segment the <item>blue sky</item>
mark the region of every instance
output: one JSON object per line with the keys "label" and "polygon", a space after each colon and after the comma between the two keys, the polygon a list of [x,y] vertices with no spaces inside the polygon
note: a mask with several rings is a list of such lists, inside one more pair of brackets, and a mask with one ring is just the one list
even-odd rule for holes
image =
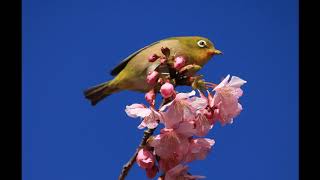
{"label": "blue sky", "polygon": [[[207,37],[215,43],[216,47],[224,52],[223,56],[214,57],[200,72],[210,81],[217,82],[227,74],[236,75],[248,81],[243,87],[244,95],[240,100],[244,110],[235,120],[233,124],[223,127],[215,126],[208,136],[216,141],[213,150],[205,160],[191,163],[190,173],[204,175],[207,179],[226,180],[287,180],[298,180],[298,0],[251,0],[233,1],[229,0],[217,1],[212,0],[190,1],[146,1],[66,0],[23,0],[23,39],[22,43],[23,53],[23,79],[22,160],[24,180],[96,180],[117,179],[123,164],[130,158],[141,138],[143,132],[136,128],[140,121],[128,117],[124,111],[126,105],[138,102],[144,102],[144,95],[134,92],[125,91],[111,96],[95,107],[91,106],[83,96],[83,90],[91,86],[112,78],[108,73],[120,61],[134,51],[150,43],[170,36],[199,35]],[[127,179],[147,179],[144,172],[135,164]]]}

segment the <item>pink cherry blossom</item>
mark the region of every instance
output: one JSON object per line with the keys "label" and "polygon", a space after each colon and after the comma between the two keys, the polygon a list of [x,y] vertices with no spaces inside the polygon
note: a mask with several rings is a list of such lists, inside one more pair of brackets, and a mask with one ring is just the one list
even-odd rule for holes
{"label": "pink cherry blossom", "polygon": [[202,111],[207,105],[207,100],[198,97],[194,97],[195,91],[190,92],[192,93],[178,93],[173,101],[164,106],[161,110],[165,112],[160,112],[162,116],[163,122],[166,128],[173,128],[178,133],[188,137],[195,135],[203,136],[213,127],[209,122],[205,122],[201,117],[198,112]]}
{"label": "pink cherry blossom", "polygon": [[156,71],[151,71],[153,72],[149,72],[147,76],[147,79],[146,80],[148,84],[153,85],[157,82],[157,80],[159,73]]}
{"label": "pink cherry blossom", "polygon": [[133,104],[129,106],[126,106],[125,112],[126,112],[128,116],[135,118],[139,117],[144,119],[138,127],[140,129],[142,129],[146,127],[153,129],[153,128],[157,127],[158,123],[159,120],[161,116],[160,113],[153,109],[152,107],[150,108],[145,107],[143,104]]}
{"label": "pink cherry blossom", "polygon": [[207,97],[200,91],[198,91],[200,95],[200,98],[204,100],[205,101],[206,101],[208,107],[210,108],[214,108],[214,100],[212,95],[207,89]]}
{"label": "pink cherry blossom", "polygon": [[188,172],[188,166],[185,166],[181,164],[179,164],[167,172],[166,171],[165,180],[193,180],[206,178],[203,176],[197,176],[189,175]]}
{"label": "pink cherry blossom", "polygon": [[160,134],[154,137],[154,139],[148,144],[153,147],[154,147],[155,153],[162,158],[167,159],[176,157],[177,155],[180,156],[186,153],[189,145],[188,138],[179,134],[174,130],[173,129],[169,129],[163,128],[165,129],[161,129]]}
{"label": "pink cherry blossom", "polygon": [[161,86],[160,91],[161,95],[165,98],[167,98],[171,97],[174,93],[174,88],[172,84],[167,82]]}
{"label": "pink cherry blossom", "polygon": [[178,70],[179,70],[185,65],[186,61],[184,57],[180,56],[179,56],[175,58],[174,63],[174,68]]}
{"label": "pink cherry blossom", "polygon": [[176,128],[174,129],[176,133],[182,135],[186,137],[190,137],[196,134],[197,132],[196,126],[194,121],[182,121],[184,122],[180,122],[177,126],[176,124]]}
{"label": "pink cherry blossom", "polygon": [[137,163],[141,168],[148,169],[153,167],[155,163],[155,158],[153,154],[149,151],[144,148],[143,148],[141,149],[140,149],[137,155],[136,160]]}
{"label": "pink cherry blossom", "polygon": [[[200,91],[198,96],[195,95],[195,91],[188,93],[176,93],[172,84],[168,81],[161,86],[160,91],[161,95],[165,98],[172,97],[172,101],[162,106],[159,110],[155,110],[155,91],[151,90],[145,94],[145,98],[151,106],[149,108],[142,104],[134,104],[127,106],[125,110],[129,117],[139,118],[143,119],[141,123],[138,127],[140,129],[146,128],[153,129],[157,127],[159,123],[164,123],[164,128],[160,130],[160,134],[154,136],[148,139],[146,146],[139,150],[136,160],[137,164],[145,170],[148,178],[154,178],[160,170],[165,174],[165,180],[191,180],[204,178],[204,176],[195,176],[188,173],[188,166],[181,164],[191,162],[195,160],[201,160],[205,159],[215,143],[214,139],[202,138],[196,138],[193,136],[204,137],[213,127],[218,120],[223,125],[233,122],[233,118],[237,116],[241,111],[242,107],[239,100],[243,93],[241,86],[247,82],[235,76],[232,76],[228,75],[221,83],[214,88],[214,95],[207,91],[207,95]],[[156,81],[165,81],[162,79],[158,79],[158,72],[154,71],[148,75],[147,80],[151,83],[156,83]],[[178,70],[186,61],[180,57],[176,57],[174,67]],[[151,74],[156,72],[156,76]]]}
{"label": "pink cherry blossom", "polygon": [[191,98],[190,99],[191,104],[190,104],[196,111],[204,109],[208,106],[208,99],[201,96],[201,95],[200,93],[200,97],[195,97],[195,96]]}
{"label": "pink cherry blossom", "polygon": [[211,117],[208,117],[209,115],[213,117],[212,112],[205,109],[206,110],[198,111],[199,112],[194,122],[195,124],[195,135],[198,136],[205,136],[213,126],[213,120],[212,122]]}
{"label": "pink cherry blossom", "polygon": [[133,104],[129,106],[126,106],[125,112],[126,112],[128,116],[135,118],[139,117],[143,118],[149,115],[150,115],[151,111],[150,109],[146,107],[142,104]]}
{"label": "pink cherry blossom", "polygon": [[157,127],[158,125],[159,120],[160,122],[160,117],[161,117],[160,113],[155,110],[151,107],[150,110],[151,108],[151,113],[147,116],[145,116],[143,120],[139,126],[137,127],[140,129],[142,129],[146,127],[150,129],[153,129]]}
{"label": "pink cherry blossom", "polygon": [[178,93],[175,98],[175,99],[165,105],[160,109],[162,116],[163,123],[164,123],[166,128],[175,128],[180,122],[194,119],[194,118],[196,114],[196,110],[195,105],[191,106],[192,101],[190,101],[190,97],[195,95],[195,91],[193,91],[189,93]]}
{"label": "pink cherry blossom", "polygon": [[216,93],[213,98],[214,104],[218,109],[215,113],[218,117],[218,118],[222,125],[233,122],[233,118],[237,116],[242,110],[242,106],[238,102],[239,97],[241,97],[243,93],[240,87],[247,82],[243,80],[238,77],[234,76],[232,76],[230,81],[229,82],[230,76],[229,74],[219,85],[215,87],[214,91],[216,91]]}
{"label": "pink cherry blossom", "polygon": [[190,162],[194,160],[201,160],[205,159],[205,158],[210,151],[215,142],[213,139],[203,138],[199,138],[197,139],[192,139],[190,143],[188,152],[185,156],[184,162]]}
{"label": "pink cherry blossom", "polygon": [[208,95],[208,97],[207,97],[200,91],[199,90],[200,98],[197,97],[193,98],[197,100],[198,101],[194,101],[192,104],[196,109],[197,107],[197,114],[194,121],[195,125],[196,133],[195,135],[200,136],[205,136],[213,126],[214,122],[217,117],[214,113],[215,107],[213,103],[213,98],[211,94],[207,91]]}

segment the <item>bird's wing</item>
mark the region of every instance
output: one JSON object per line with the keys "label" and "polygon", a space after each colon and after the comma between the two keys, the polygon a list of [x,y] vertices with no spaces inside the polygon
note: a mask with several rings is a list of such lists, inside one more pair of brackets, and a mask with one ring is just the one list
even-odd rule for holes
{"label": "bird's wing", "polygon": [[139,53],[143,50],[152,46],[155,44],[159,43],[161,41],[156,41],[158,42],[155,42],[149,45],[144,47],[133,53],[123,60],[115,67],[112,70],[110,74],[113,76],[115,76],[121,72],[125,67],[130,60]]}

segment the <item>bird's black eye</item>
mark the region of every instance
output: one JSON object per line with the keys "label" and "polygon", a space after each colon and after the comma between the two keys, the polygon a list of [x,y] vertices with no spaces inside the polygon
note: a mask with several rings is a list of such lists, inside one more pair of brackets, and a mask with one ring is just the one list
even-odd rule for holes
{"label": "bird's black eye", "polygon": [[207,44],[205,40],[200,40],[197,42],[198,46],[202,48],[207,46]]}

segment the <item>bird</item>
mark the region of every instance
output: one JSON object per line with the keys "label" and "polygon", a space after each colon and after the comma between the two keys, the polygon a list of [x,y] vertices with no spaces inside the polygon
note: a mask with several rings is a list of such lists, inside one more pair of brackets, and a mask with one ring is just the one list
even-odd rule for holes
{"label": "bird", "polygon": [[155,54],[161,54],[161,49],[165,47],[170,49],[170,52],[176,56],[181,56],[185,57],[187,61],[186,64],[195,64],[202,67],[215,55],[223,54],[220,50],[216,49],[213,43],[207,38],[199,36],[180,36],[176,37],[171,37],[154,42],[136,51],[120,62],[117,66],[112,69],[110,74],[115,77],[113,79],[89,88],[84,91],[85,98],[89,100],[92,106],[94,106],[103,99],[112,94],[124,90],[128,90],[142,92],[147,92],[154,87],[146,82],[147,75],[158,67],[160,63],[159,61],[149,62],[148,58]]}

